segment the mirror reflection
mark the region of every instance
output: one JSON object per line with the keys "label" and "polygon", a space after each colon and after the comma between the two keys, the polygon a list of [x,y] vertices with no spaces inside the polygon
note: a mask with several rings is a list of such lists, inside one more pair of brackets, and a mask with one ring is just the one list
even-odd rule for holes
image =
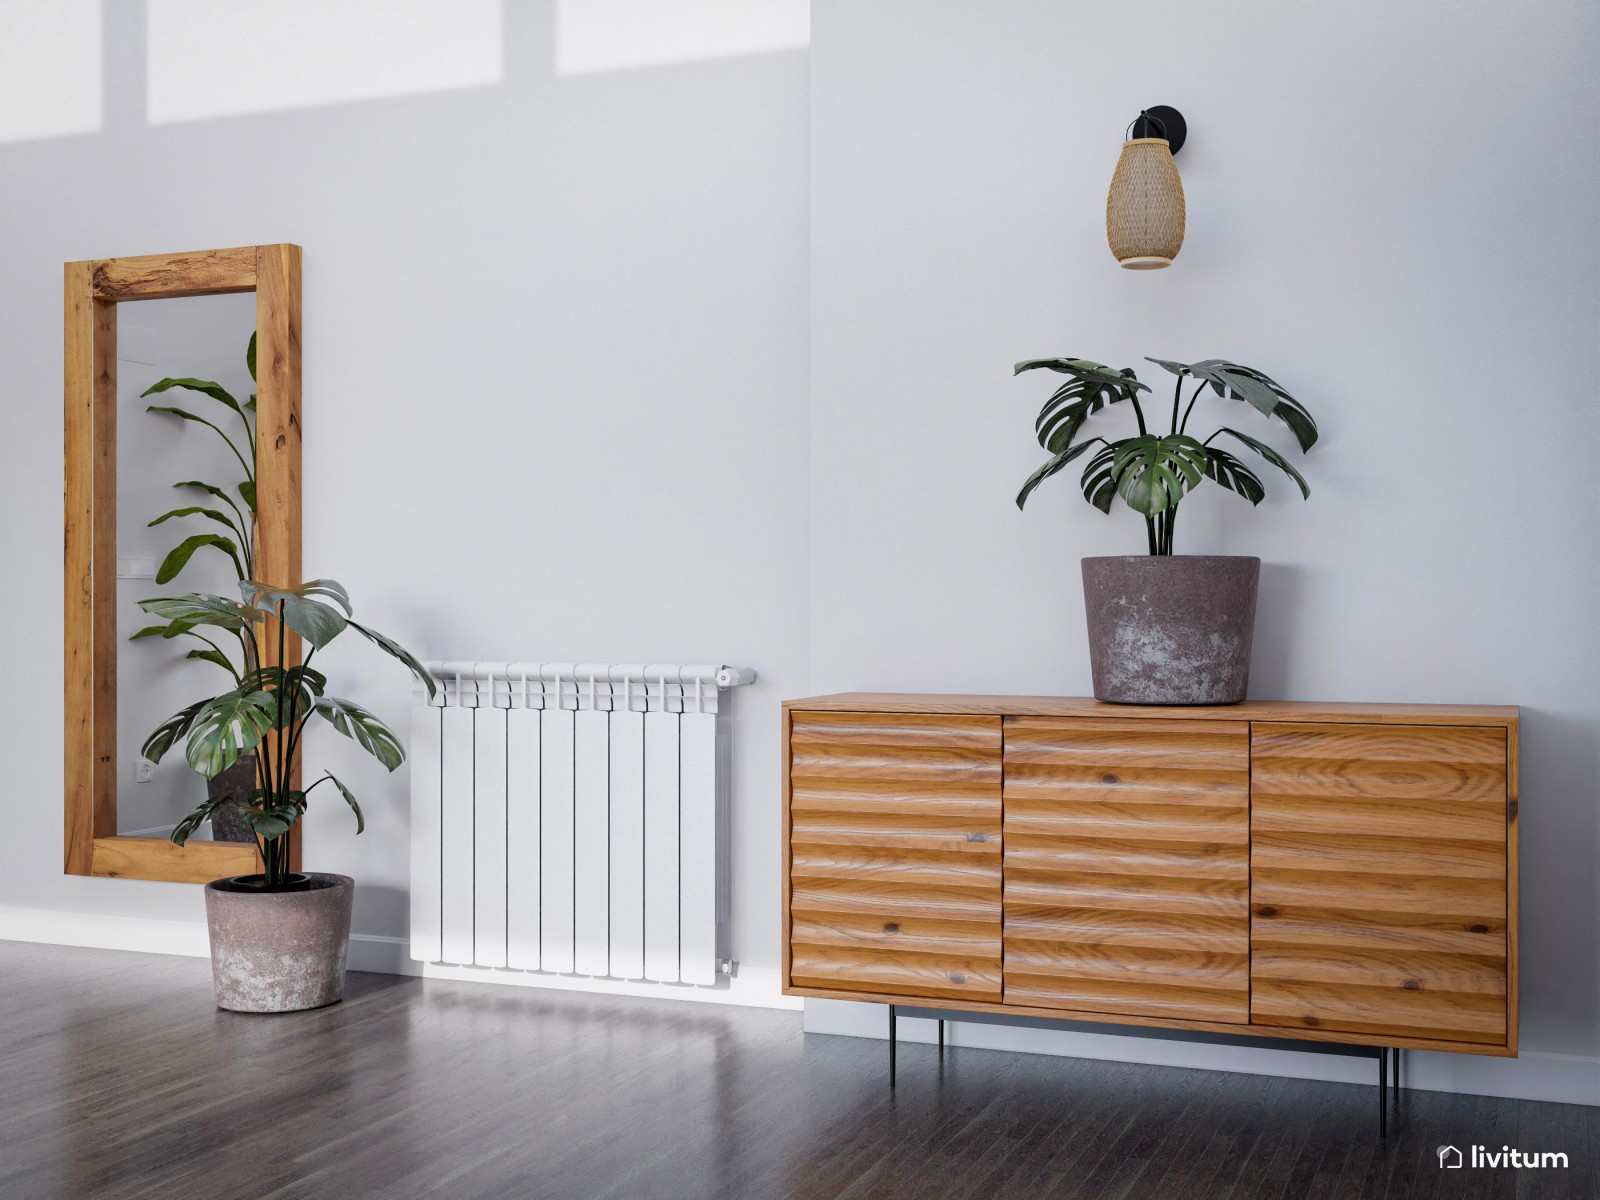
{"label": "mirror reflection", "polygon": [[[245,760],[210,784],[185,761],[181,741],[153,764],[143,750],[165,720],[197,700],[217,694],[243,665],[245,650],[239,639],[213,627],[190,628],[180,610],[160,601],[198,592],[236,597],[239,580],[249,575],[254,549],[254,434],[252,341],[257,317],[254,293],[230,294],[119,305],[117,410],[118,834],[162,837],[212,789],[249,788],[254,759]],[[194,837],[250,842],[250,832],[227,806]]]}

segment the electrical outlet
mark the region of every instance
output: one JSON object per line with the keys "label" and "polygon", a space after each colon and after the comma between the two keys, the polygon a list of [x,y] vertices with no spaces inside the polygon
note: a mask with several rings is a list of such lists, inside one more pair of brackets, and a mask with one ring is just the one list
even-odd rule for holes
{"label": "electrical outlet", "polygon": [[147,783],[153,781],[154,765],[150,760],[142,758],[136,758],[134,775],[136,783]]}

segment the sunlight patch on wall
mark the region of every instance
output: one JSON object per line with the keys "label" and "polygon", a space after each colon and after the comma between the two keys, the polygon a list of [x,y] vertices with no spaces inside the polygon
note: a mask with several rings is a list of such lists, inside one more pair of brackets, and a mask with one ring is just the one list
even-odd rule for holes
{"label": "sunlight patch on wall", "polygon": [[147,0],[148,118],[153,125],[492,85],[504,78],[502,0],[294,0],[264,3],[235,0]]}
{"label": "sunlight patch on wall", "polygon": [[809,47],[810,38],[810,0],[556,0],[556,57],[558,74],[567,75],[615,70]]}
{"label": "sunlight patch on wall", "polygon": [[0,143],[96,132],[102,123],[102,24],[100,0],[0,0]]}

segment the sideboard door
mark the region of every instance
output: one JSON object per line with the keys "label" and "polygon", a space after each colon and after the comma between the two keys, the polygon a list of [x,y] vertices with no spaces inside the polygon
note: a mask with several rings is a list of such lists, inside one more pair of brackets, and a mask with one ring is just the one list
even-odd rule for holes
{"label": "sideboard door", "polygon": [[1366,1035],[1502,1045],[1507,1043],[1508,749],[1504,728],[1257,723],[1252,731],[1252,1024],[1348,1031]]}
{"label": "sideboard door", "polygon": [[789,981],[792,986],[852,992],[994,1002],[1001,1000],[1001,721],[999,717],[794,711],[791,715],[789,781]]}
{"label": "sideboard door", "polygon": [[1005,991],[1007,1004],[1085,1012],[1241,1024],[1249,1019],[1248,727],[1243,721],[1013,717],[1005,725]]}

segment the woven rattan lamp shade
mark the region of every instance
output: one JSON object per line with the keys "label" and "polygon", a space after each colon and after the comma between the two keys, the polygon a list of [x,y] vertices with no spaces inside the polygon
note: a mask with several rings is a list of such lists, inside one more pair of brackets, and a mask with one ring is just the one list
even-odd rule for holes
{"label": "woven rattan lamp shade", "polygon": [[1182,183],[1166,139],[1149,137],[1126,140],[1112,179],[1107,204],[1107,236],[1112,252],[1122,266],[1129,269],[1154,269],[1168,266],[1182,247],[1185,229],[1185,204]]}

